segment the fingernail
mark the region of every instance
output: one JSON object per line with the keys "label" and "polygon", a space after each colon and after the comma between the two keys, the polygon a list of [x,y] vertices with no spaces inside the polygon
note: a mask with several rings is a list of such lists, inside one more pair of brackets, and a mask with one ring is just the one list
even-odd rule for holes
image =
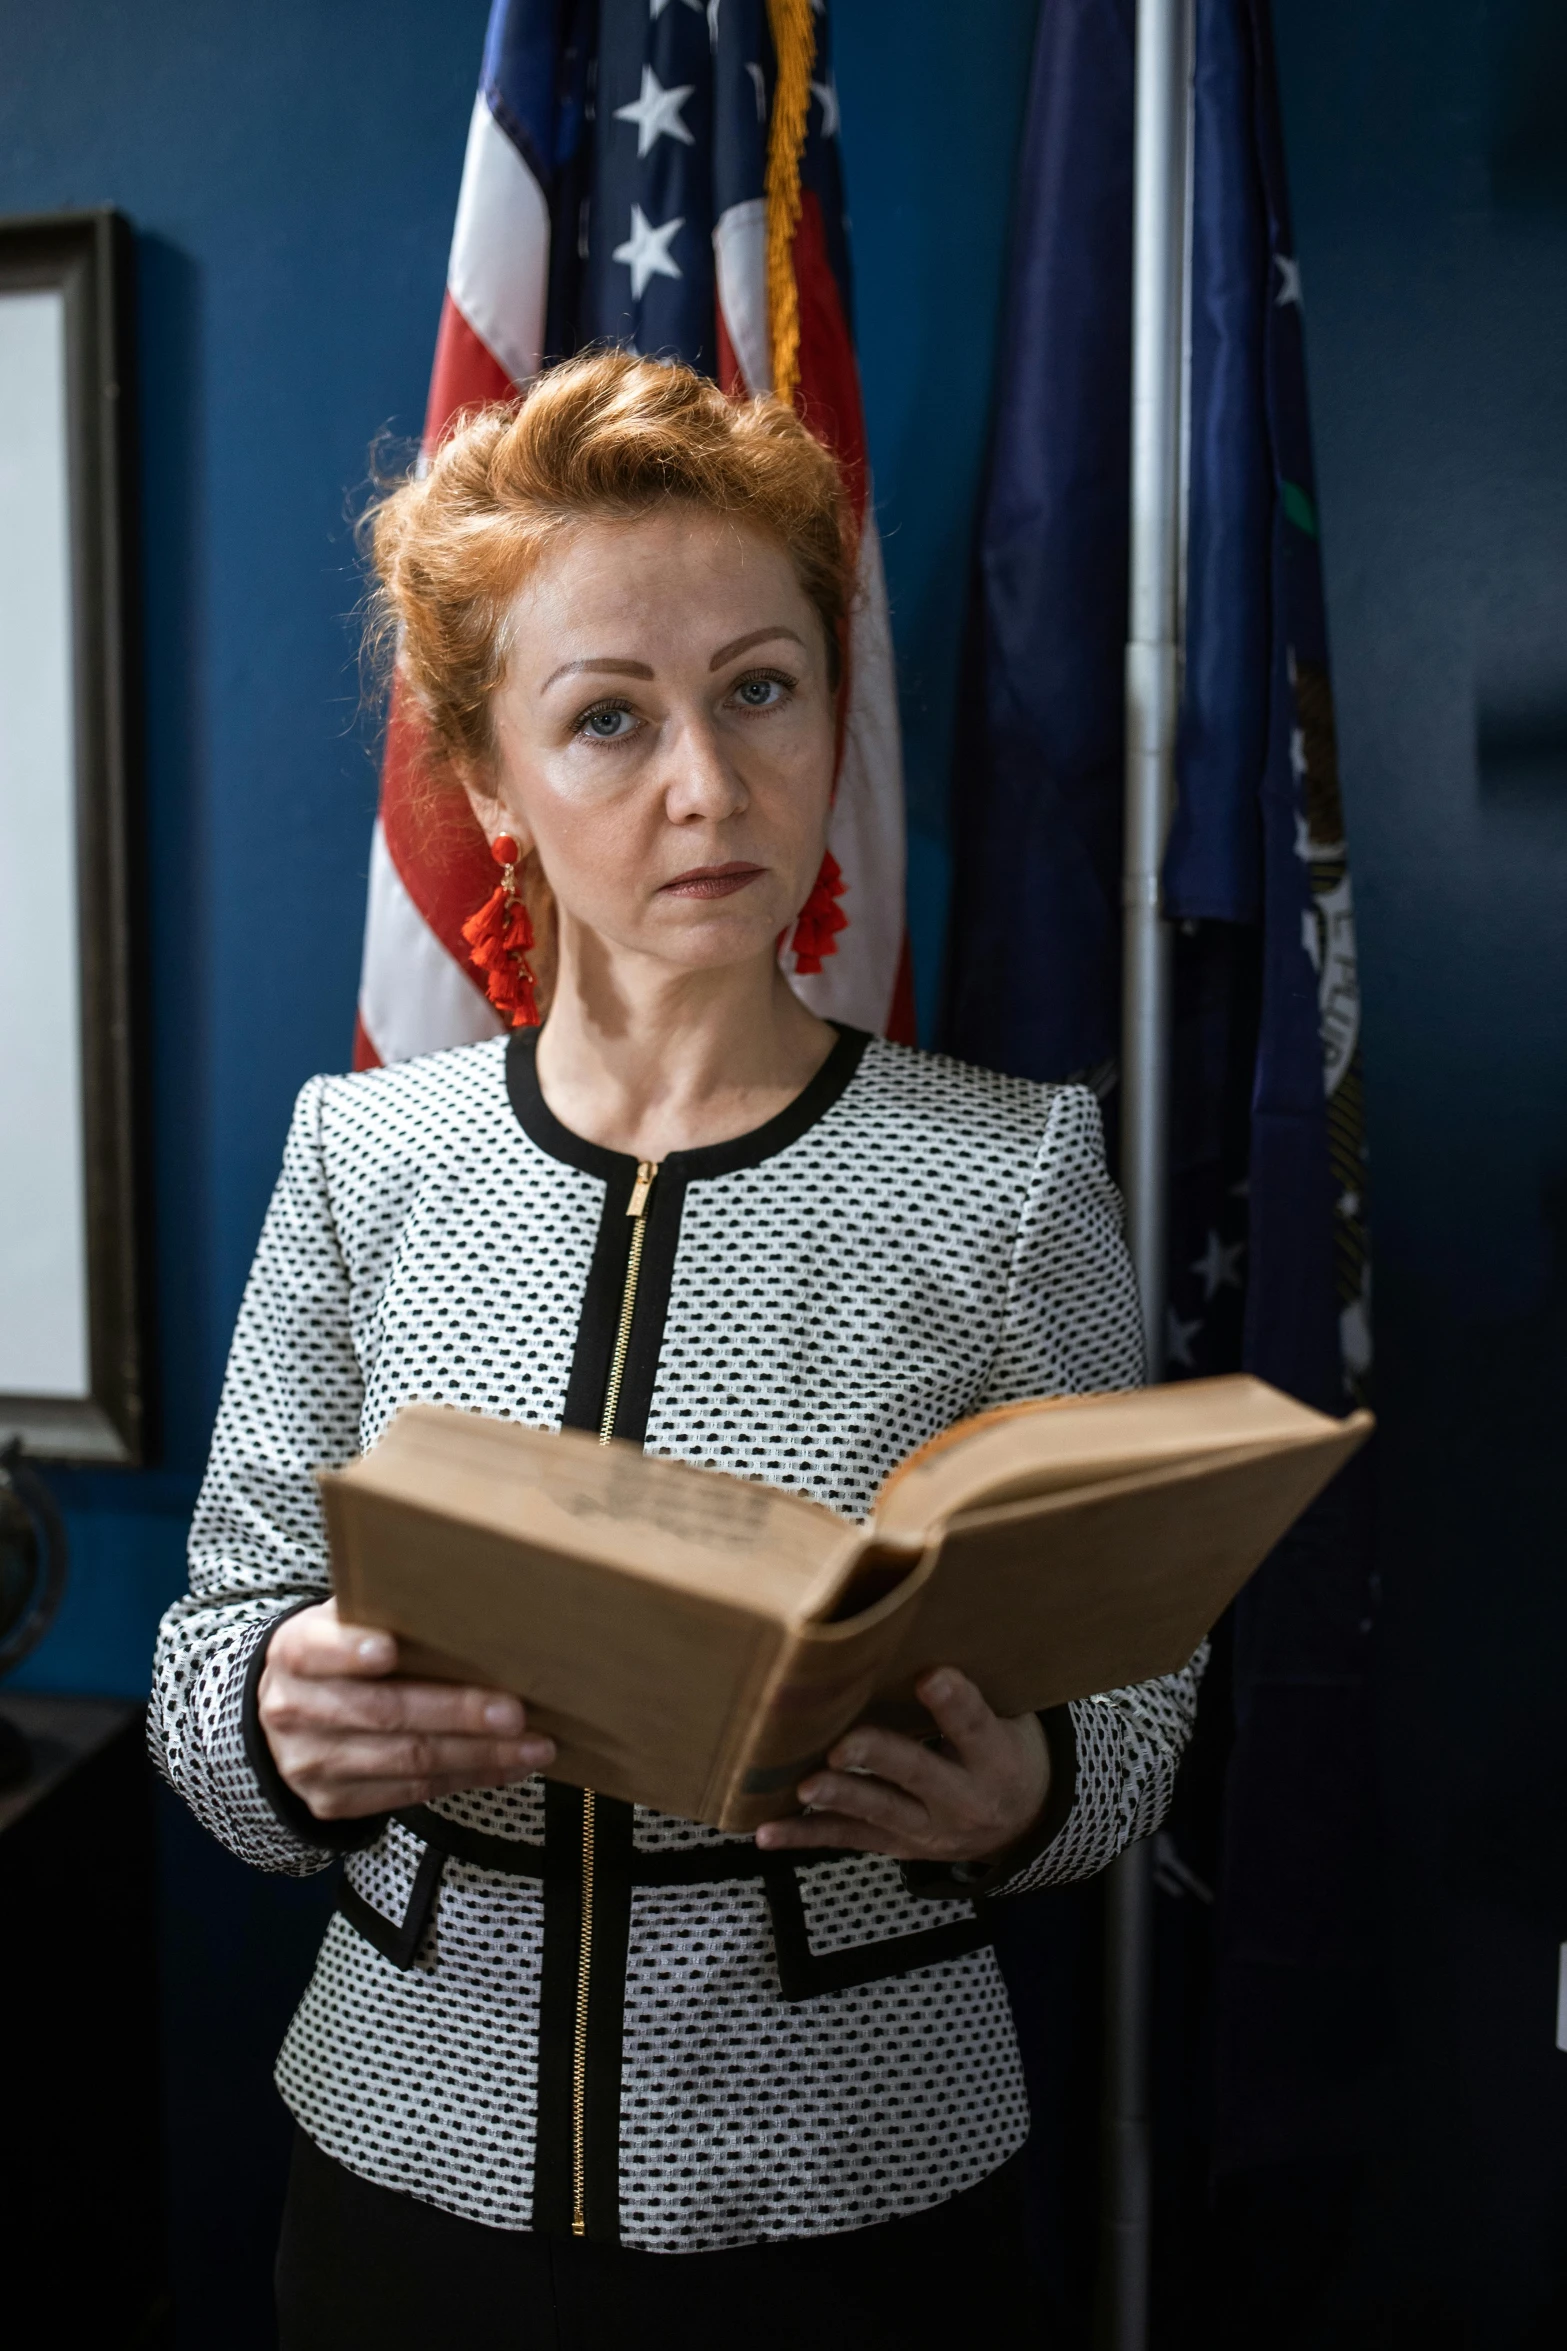
{"label": "fingernail", "polygon": [[376,1663],[389,1658],[391,1645],[387,1636],[378,1634],[364,1637],[357,1643],[357,1655],[361,1662]]}
{"label": "fingernail", "polygon": [[764,1824],[756,1830],[755,1841],[759,1848],[766,1850],[774,1847],[777,1841],[775,1832],[770,1825]]}
{"label": "fingernail", "polygon": [[929,1679],[925,1686],[929,1696],[939,1702],[944,1702],[952,1693],[952,1684],[950,1678],[946,1673],[938,1672]]}
{"label": "fingernail", "polygon": [[817,1801],[822,1792],[822,1784],[813,1780],[799,1785],[796,1792],[801,1803],[809,1804]]}
{"label": "fingernail", "polygon": [[850,1743],[839,1749],[831,1759],[837,1768],[853,1770],[860,1767],[864,1760],[864,1750],[856,1744]]}
{"label": "fingernail", "polygon": [[486,1725],[498,1730],[505,1730],[518,1727],[521,1719],[521,1709],[517,1702],[503,1698],[490,1701],[484,1709],[484,1718]]}

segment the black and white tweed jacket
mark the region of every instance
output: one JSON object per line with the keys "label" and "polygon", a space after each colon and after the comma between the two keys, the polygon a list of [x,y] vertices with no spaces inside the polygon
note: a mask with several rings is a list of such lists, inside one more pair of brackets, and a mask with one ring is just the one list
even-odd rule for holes
{"label": "black and white tweed jacket", "polygon": [[[317,2144],[363,2177],[492,2226],[569,2231],[667,2252],[842,2230],[923,2209],[985,2176],[1020,2145],[1028,2125],[1017,2043],[984,1917],[992,1898],[1091,1875],[1161,1819],[1194,1711],[1199,1669],[1075,1705],[1046,1722],[1055,1766],[1051,1809],[1032,1847],[976,1886],[872,1857],[760,1856],[751,1840],[599,1799],[584,2063],[574,2070],[581,1932],[582,1796],[542,1779],[331,1833],[278,1780],[254,1719],[264,1642],[285,1612],[323,1595],[328,1555],[311,1473],[370,1444],[399,1405],[419,1397],[545,1425],[597,1425],[625,1270],[634,1162],[564,1130],[542,1101],[528,1033],[304,1088],[242,1309],[192,1537],[191,1591],[163,1620],[152,1737],[159,1765],[212,1832],[258,1867],[305,1875],[348,1845],[343,1896],[278,2063],[282,2095]],[[1092,1094],[1012,1080],[845,1032],[800,1100],[750,1136],[666,1159],[652,1197],[617,1429],[657,1452],[798,1489],[861,1516],[893,1464],[962,1414],[1030,1394],[1129,1386],[1140,1376],[1137,1310]]]}

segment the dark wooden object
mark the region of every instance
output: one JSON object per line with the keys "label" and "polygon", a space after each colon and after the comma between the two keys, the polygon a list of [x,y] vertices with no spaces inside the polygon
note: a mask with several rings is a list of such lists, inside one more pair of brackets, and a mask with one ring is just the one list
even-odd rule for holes
{"label": "dark wooden object", "polygon": [[35,1766],[28,1781],[0,1796],[0,2205],[5,2253],[0,2270],[0,2340],[17,2345],[91,2345],[98,2351],[148,2351],[168,2339],[158,2092],[155,1877],[151,1772],[145,1754],[143,1709],[110,1701],[13,1693],[0,1698],[0,1711],[29,1741]]}

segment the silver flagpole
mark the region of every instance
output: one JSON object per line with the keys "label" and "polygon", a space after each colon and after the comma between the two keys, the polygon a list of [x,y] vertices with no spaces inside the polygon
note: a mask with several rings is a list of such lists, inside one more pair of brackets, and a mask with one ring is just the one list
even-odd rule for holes
{"label": "silver flagpole", "polygon": [[[1170,934],[1161,916],[1159,878],[1172,807],[1184,580],[1184,400],[1190,159],[1191,0],[1137,0],[1136,25],[1129,625],[1125,675],[1126,757],[1123,881],[1123,1011],[1120,1098],[1120,1170],[1131,1250],[1141,1291],[1147,1378],[1157,1382],[1164,1371],[1171,1010]],[[1099,2339],[1101,2351],[1144,2351],[1148,2338],[1151,2217],[1150,2038],[1153,1938],[1152,1847],[1146,1840],[1129,1848],[1109,1873],[1106,1906],[1104,2180]]]}

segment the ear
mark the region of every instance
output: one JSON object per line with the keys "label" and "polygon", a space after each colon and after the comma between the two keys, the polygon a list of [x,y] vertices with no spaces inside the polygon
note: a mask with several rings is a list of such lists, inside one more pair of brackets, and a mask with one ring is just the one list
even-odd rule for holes
{"label": "ear", "polygon": [[472,763],[464,763],[457,767],[457,776],[476,822],[487,839],[491,841],[501,834],[509,833],[517,840],[525,860],[531,852],[533,844],[527,830],[506,805],[499,791],[494,773],[487,767]]}

